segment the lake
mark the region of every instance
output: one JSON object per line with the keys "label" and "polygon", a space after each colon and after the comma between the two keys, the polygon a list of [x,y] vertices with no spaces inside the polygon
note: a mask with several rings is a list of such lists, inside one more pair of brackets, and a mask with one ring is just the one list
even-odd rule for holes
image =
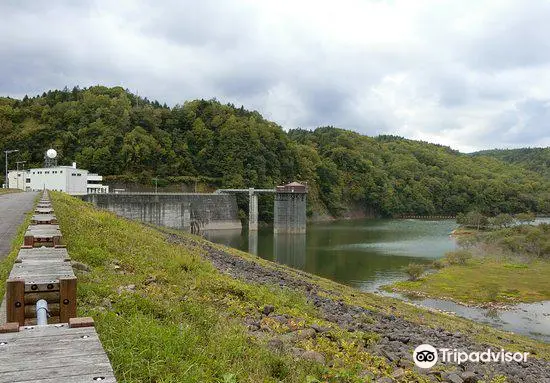
{"label": "lake", "polygon": [[458,226],[453,220],[430,221],[418,220],[371,220],[337,221],[309,224],[305,235],[288,234],[274,234],[272,228],[263,228],[249,238],[247,230],[239,231],[219,231],[206,233],[206,238],[214,242],[220,243],[252,253],[266,259],[274,261],[371,292],[381,285],[405,278],[405,274],[402,269],[411,262],[428,263],[443,256],[445,252],[452,250],[456,247],[455,241],[448,234]]}
{"label": "lake", "polygon": [[[272,227],[265,227],[249,236],[246,229],[235,231],[230,230],[206,232],[205,237],[212,241],[255,254],[255,255],[370,292],[376,292],[397,297],[407,301],[412,298],[396,294],[385,293],[378,290],[380,286],[408,278],[402,269],[412,262],[428,264],[434,260],[443,257],[446,252],[457,248],[457,244],[450,234],[458,226],[454,220],[370,219],[365,220],[337,221],[308,224],[307,234],[274,234]],[[520,333],[550,343],[550,302],[531,304],[523,304],[507,311],[498,311],[467,307],[443,300],[433,299],[421,299],[413,301],[417,304],[446,311],[505,330]],[[547,218],[539,222],[548,222]]]}

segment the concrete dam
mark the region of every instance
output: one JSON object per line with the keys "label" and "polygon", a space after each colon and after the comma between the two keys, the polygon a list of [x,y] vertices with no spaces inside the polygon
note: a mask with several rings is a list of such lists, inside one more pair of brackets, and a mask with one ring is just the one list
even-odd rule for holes
{"label": "concrete dam", "polygon": [[249,228],[251,232],[258,230],[258,193],[274,193],[274,233],[294,233],[298,234],[306,232],[306,206],[307,186],[295,182],[272,189],[221,189],[213,193],[125,193],[103,194],[89,194],[83,197],[84,200],[104,209],[126,218],[176,229],[190,231],[196,233],[201,231],[231,229],[241,229],[242,225],[238,217],[238,209],[236,199],[236,193],[246,193],[249,197]]}
{"label": "concrete dam", "polygon": [[176,229],[196,232],[204,230],[241,229],[242,225],[238,217],[238,209],[235,195],[227,194],[185,193],[117,193],[115,194],[89,194],[83,197],[85,201],[90,202],[100,208],[111,211],[120,216],[130,219]]}

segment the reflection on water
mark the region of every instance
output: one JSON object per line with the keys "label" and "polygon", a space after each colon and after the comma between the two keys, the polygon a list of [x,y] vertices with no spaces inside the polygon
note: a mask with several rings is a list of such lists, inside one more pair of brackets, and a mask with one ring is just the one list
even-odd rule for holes
{"label": "reflection on water", "polygon": [[[449,233],[458,226],[453,220],[426,221],[422,220],[389,220],[376,220],[340,221],[308,225],[307,234],[274,234],[272,228],[263,228],[249,236],[247,230],[239,231],[227,230],[204,233],[207,239],[249,252],[266,259],[274,261],[349,285],[365,291],[377,291],[381,285],[389,284],[406,278],[403,268],[412,262],[427,264],[456,248],[456,243]],[[519,305],[512,310],[495,312],[482,309],[465,307],[452,302],[430,299],[421,299],[414,302],[418,304],[446,311],[497,327],[550,341],[550,302],[539,304]],[[403,299],[411,299],[399,296]]]}
{"label": "reflection on water", "polygon": [[285,264],[298,269],[305,269],[306,263],[306,234],[286,234],[278,233],[274,234],[273,247],[274,260],[280,263]]}
{"label": "reflection on water", "polygon": [[404,277],[403,268],[411,262],[428,263],[455,248],[455,242],[448,235],[457,226],[452,220],[436,221],[392,220],[360,220],[309,224],[307,234],[274,234],[272,228],[262,228],[248,237],[248,230],[238,231],[227,230],[204,233],[209,240],[250,252],[263,258],[275,261],[346,284],[365,290],[372,290],[381,284],[386,284]]}

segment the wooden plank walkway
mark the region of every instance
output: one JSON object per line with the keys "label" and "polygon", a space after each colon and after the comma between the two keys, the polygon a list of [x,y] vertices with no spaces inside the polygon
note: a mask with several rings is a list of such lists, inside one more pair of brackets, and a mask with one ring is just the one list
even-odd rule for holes
{"label": "wooden plank walkway", "polygon": [[[47,195],[44,193],[30,225],[25,234],[25,240],[6,283],[6,293],[0,311],[0,382],[31,382],[35,383],[58,382],[116,382],[112,368],[95,330],[92,318],[76,318],[76,287],[77,279],[71,266],[69,254],[61,243],[62,235]],[[36,302],[42,299],[48,303],[48,325],[36,325]]]}
{"label": "wooden plank walkway", "polygon": [[21,327],[19,332],[0,334],[0,382],[32,382],[36,383],[53,382],[116,382],[109,360],[106,355],[95,330],[93,327],[77,328],[71,328],[66,324],[59,325],[35,326]]}

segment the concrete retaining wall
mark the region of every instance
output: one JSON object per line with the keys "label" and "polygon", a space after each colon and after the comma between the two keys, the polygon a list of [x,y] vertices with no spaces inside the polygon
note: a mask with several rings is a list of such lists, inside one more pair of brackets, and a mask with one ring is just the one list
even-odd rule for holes
{"label": "concrete retaining wall", "polygon": [[83,197],[84,200],[92,203],[97,207],[108,210],[127,218],[172,228],[194,231],[201,230],[241,229],[241,223],[238,217],[238,210],[235,195],[223,194],[160,193],[156,194],[130,193],[122,193],[118,194],[91,194]]}

